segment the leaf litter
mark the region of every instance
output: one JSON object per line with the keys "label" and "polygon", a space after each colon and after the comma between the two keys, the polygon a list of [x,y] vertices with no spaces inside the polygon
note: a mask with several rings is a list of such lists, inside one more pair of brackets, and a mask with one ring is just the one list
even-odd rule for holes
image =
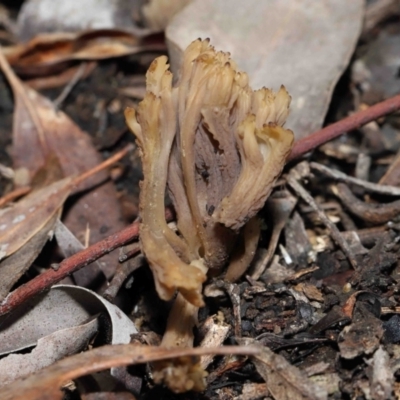
{"label": "leaf litter", "polygon": [[[47,242],[51,237],[55,224],[59,217],[58,213],[55,213],[41,229],[33,236],[17,251],[0,262],[0,301],[4,300],[14,285],[29,268],[40,253]],[[22,229],[26,230],[26,226]]]}
{"label": "leaf litter", "polygon": [[1,382],[0,387],[16,380],[30,375],[41,369],[50,365],[60,359],[76,353],[85,348],[89,342],[98,330],[98,322],[96,318],[91,321],[77,326],[56,331],[48,335],[38,339],[36,346],[27,354],[11,354],[5,357],[0,360],[0,372]]}
{"label": "leaf litter", "polygon": [[[23,245],[12,254],[0,262],[0,298],[3,300],[20,277],[29,269],[33,262],[40,253],[47,241],[51,239],[55,225],[61,214],[62,207],[60,206],[52,211],[50,206],[46,211],[44,216],[43,212],[38,212],[39,219],[36,223],[29,218],[25,218],[24,223],[18,230],[22,232],[19,238],[21,239],[26,228],[26,224],[32,227],[33,236],[26,241]],[[63,175],[58,160],[51,156],[37,173],[32,180],[32,188],[35,188],[35,192],[39,189],[47,188],[56,181],[62,179]],[[43,223],[48,217],[48,221],[43,226],[35,229],[35,225]],[[40,204],[39,207],[43,205],[49,207],[49,203],[42,202],[39,195]],[[29,214],[29,208],[27,209],[25,204],[25,212]],[[12,207],[16,207],[15,203]]]}
{"label": "leaf litter", "polygon": [[[306,399],[319,400],[326,399],[327,395],[323,388],[317,385],[307,381],[307,377],[298,369],[287,362],[284,357],[276,354],[266,347],[259,347],[259,353],[253,357],[253,361],[258,371],[266,382],[269,393],[276,399]],[[250,339],[239,339],[239,344],[254,345],[258,344]]]}
{"label": "leaf litter", "polygon": [[144,43],[143,40],[128,32],[114,28],[115,29],[91,30],[86,32],[76,33],[56,33],[39,36],[36,37],[26,44],[5,48],[5,55],[10,63],[18,73],[32,77],[57,72],[62,65],[69,64],[75,61],[84,60],[102,60],[117,57],[123,57],[146,51],[156,51],[161,50],[165,47],[162,43],[158,44]]}
{"label": "leaf litter", "polygon": [[[79,128],[65,113],[56,110],[50,101],[33,90],[26,87],[18,78],[10,68],[5,59],[0,55],[1,66],[13,89],[16,103],[14,115],[13,134],[13,155],[14,167],[18,169],[23,168],[29,171],[31,178],[50,155],[56,156],[65,175],[80,174],[101,163],[101,158],[95,149],[88,135]],[[101,171],[74,188],[74,192],[86,190],[96,185],[95,189],[80,196],[68,210],[65,220],[66,225],[79,237],[89,224],[91,230],[90,243],[94,243],[104,238],[106,232],[109,234],[123,227],[121,212],[116,196],[115,188],[112,183],[107,181],[107,172]],[[112,276],[115,268],[115,257],[111,255],[102,259],[101,267],[107,277]]]}
{"label": "leaf litter", "polygon": [[[223,123],[217,123],[212,108],[207,109],[207,105],[200,106],[200,118],[193,118],[200,127],[193,138],[202,138],[193,142],[185,140],[189,132],[193,132],[195,124],[189,124],[192,115],[196,115],[196,104],[200,104],[199,88],[191,89],[191,79],[196,80],[196,74],[192,72],[182,75],[172,86],[164,85],[170,78],[166,68],[163,76],[154,64],[148,75],[147,92],[143,104],[136,109],[136,121],[133,116],[133,111],[128,112],[129,125],[138,137],[137,142],[141,148],[144,165],[144,181],[141,201],[142,231],[147,225],[149,232],[161,232],[167,236],[170,245],[180,261],[200,270],[205,266],[209,269],[207,287],[219,290],[218,297],[204,297],[200,288],[197,296],[193,296],[193,292],[182,290],[185,286],[180,286],[182,295],[160,291],[160,285],[155,286],[162,298],[173,298],[172,304],[160,301],[146,270],[142,255],[138,253],[138,243],[132,244],[132,251],[127,249],[122,254],[132,258],[132,265],[118,269],[118,279],[113,283],[110,298],[122,307],[135,322],[138,332],[133,335],[134,343],[148,343],[145,347],[134,345],[124,348],[125,356],[135,346],[135,354],[140,361],[155,361],[151,364],[152,374],[146,376],[156,382],[165,381],[176,391],[205,388],[205,396],[212,398],[252,398],[269,396],[276,399],[287,398],[336,398],[344,396],[354,397],[355,393],[361,393],[367,398],[390,398],[396,394],[396,358],[398,354],[398,337],[395,333],[397,305],[396,281],[400,278],[397,263],[398,256],[397,233],[399,229],[396,213],[386,213],[394,204],[386,204],[388,196],[399,196],[397,187],[383,185],[378,181],[389,166],[395,177],[397,167],[395,159],[398,122],[396,114],[374,122],[374,130],[361,129],[359,135],[347,135],[323,148],[314,152],[306,174],[297,175],[306,164],[298,165],[296,170],[289,171],[288,165],[282,177],[275,182],[276,175],[269,184],[275,195],[269,200],[277,202],[278,212],[272,207],[262,209],[258,216],[262,222],[246,217],[245,209],[249,210],[250,195],[257,192],[257,179],[251,179],[255,170],[244,181],[251,186],[243,185],[243,192],[248,195],[245,201],[237,201],[223,189],[229,187],[229,179],[222,180],[223,186],[214,183],[219,168],[223,176],[228,170],[222,169],[224,155],[229,153],[229,144],[220,133],[227,130]],[[101,368],[118,367],[120,373],[113,376],[128,390],[140,391],[145,398],[160,397],[160,393],[171,395],[165,388],[149,387],[148,381],[142,379],[146,374],[139,370],[121,372],[120,366],[131,364],[133,359],[118,358],[119,346],[113,346],[114,352],[105,347],[84,352],[88,364],[83,364],[79,355],[64,359],[54,365],[56,371],[54,376],[51,367],[5,388],[1,395],[16,398],[40,398],[46,394],[52,398],[61,398],[59,388],[69,380],[94,371],[91,357],[98,350]],[[351,4],[352,12],[344,6],[334,10],[342,13],[341,22],[348,20],[347,27],[352,33],[336,30],[346,36],[343,49],[337,53],[336,65],[330,60],[335,70],[316,92],[320,104],[314,110],[317,117],[305,112],[301,117],[308,128],[303,131],[288,121],[284,129],[294,129],[296,135],[305,135],[320,126],[335,82],[348,61],[360,31],[363,2]],[[48,276],[56,274],[56,269],[65,265],[85,265],[107,251],[114,239],[126,244],[118,232],[88,249],[83,249],[80,243],[87,242],[82,236],[85,231],[88,238],[89,230],[82,224],[80,230],[68,235],[68,239],[58,239],[64,249],[72,244],[77,253],[58,264],[61,255],[54,253],[44,264],[40,257],[34,262],[54,267],[42,273],[36,265],[29,273],[39,274],[31,281],[28,274],[22,275],[23,281],[16,284],[17,289],[9,295],[10,300],[20,289],[29,294],[31,282],[43,290],[48,288],[45,283]],[[336,89],[344,90],[347,103],[335,97],[328,119],[339,119],[348,112],[361,109],[368,110],[368,99],[373,98],[373,80],[353,73],[349,87],[342,81]],[[145,147],[145,138],[160,121],[169,121],[166,126],[173,127],[172,109],[180,103],[176,113],[178,122],[175,133],[177,140],[172,140],[172,163],[167,164],[163,156],[149,161],[149,156],[157,147]],[[198,360],[187,356],[207,351],[204,347],[192,348],[193,344],[206,343],[217,346],[232,342],[235,336],[246,343],[240,354],[245,354],[249,343],[257,346],[256,354],[252,356],[253,362],[244,357],[232,355],[219,358],[210,357],[204,367],[208,364],[209,377],[199,366]],[[51,138],[43,140],[48,123],[43,117],[44,112],[38,112],[39,119],[29,113],[29,104],[25,102],[25,115],[30,115],[31,124],[38,133],[33,143],[38,150],[35,167],[25,166],[31,173],[28,183],[36,171],[43,166],[51,143]],[[54,214],[53,218],[13,254],[2,261],[7,261],[29,246],[30,241],[37,237],[40,244],[33,244],[36,250],[30,257],[26,254],[21,256],[26,267],[40,250],[56,219]],[[214,218],[226,225],[227,232],[234,231],[228,247],[219,247],[217,253],[209,248],[207,234],[215,235],[213,240],[220,240],[219,235],[212,231]],[[177,174],[168,183],[168,190],[176,212],[175,223],[168,223],[170,216],[164,216],[165,175],[169,169]],[[269,85],[277,90],[282,83],[289,87],[292,97],[292,105],[298,106],[297,85],[290,87],[287,80],[279,77],[268,68],[270,82],[263,77],[261,85]],[[311,17],[308,31],[314,32],[314,38],[323,38],[330,26],[328,20],[333,14],[325,18]],[[163,260],[157,256],[157,246],[150,250],[146,242],[146,235],[141,235],[140,244],[155,273],[155,260],[161,265]],[[391,23],[380,17],[374,26],[370,20],[368,30],[364,29],[367,46],[371,39],[367,35],[377,35]],[[72,150],[63,152],[59,149],[71,149],[58,136],[59,146],[54,146],[64,170],[68,167],[66,157]],[[224,51],[231,50],[234,60],[240,52],[240,41],[231,41],[216,47]],[[40,109],[57,116],[52,107],[37,95],[31,91],[29,96],[40,104]],[[80,387],[75,389],[70,385],[63,387],[66,392],[80,392],[82,398],[93,395],[101,389],[92,389],[87,392]],[[297,53],[289,51],[283,46],[291,42],[285,39],[271,50],[291,55],[295,59]],[[146,117],[145,105],[157,108],[157,101],[164,105],[161,114],[150,113],[153,119]],[[285,208],[285,200],[278,197],[283,187],[296,199]],[[147,208],[152,203],[142,200],[150,197],[157,202],[156,214],[146,216]],[[303,61],[319,65],[315,60],[323,54],[319,48],[309,57],[303,57]],[[212,17],[208,14],[209,26],[218,24],[223,18],[218,19],[221,14],[213,9]],[[346,181],[349,201],[344,196],[335,196],[335,187],[343,192],[343,186],[338,181]],[[200,70],[204,60],[213,52],[206,51],[198,60],[189,57]],[[196,20],[184,18],[181,26],[189,30],[196,25]],[[149,171],[155,166],[151,179],[162,183],[158,189],[153,189],[149,183]],[[106,115],[111,115],[111,110],[121,110],[119,97],[107,109]],[[222,195],[204,195],[209,188],[222,189]],[[329,68],[321,67],[317,73],[313,72],[314,84],[323,72],[328,72]],[[252,28],[245,31],[250,35],[257,31],[257,24],[249,16]],[[211,38],[213,44],[226,37],[223,31]],[[271,0],[269,11],[271,16],[280,8]],[[131,238],[136,237],[139,222],[132,224]],[[245,154],[238,151],[239,162],[234,165],[242,167]],[[213,165],[210,149],[221,159]],[[236,218],[231,210],[236,206],[243,211]],[[50,66],[62,69],[71,67],[57,62]],[[6,285],[5,293],[23,272],[18,272],[13,282]],[[154,279],[165,283],[165,277],[160,272]],[[289,62],[275,62],[282,71]],[[82,366],[75,375],[74,359]],[[235,351],[221,346],[218,353]],[[285,22],[281,21],[281,32],[287,33]],[[218,85],[210,85],[208,94],[212,100],[212,90]],[[168,154],[168,147],[162,147],[161,156]],[[81,78],[73,92],[84,83],[85,78]],[[145,358],[152,352],[159,352],[155,358]],[[293,58],[290,65],[296,72],[296,62]],[[295,9],[295,4],[289,1],[285,6]],[[94,71],[101,70],[104,64],[98,63]],[[178,356],[182,356],[166,361],[159,358]],[[213,327],[202,330],[205,321]],[[103,330],[101,324],[95,328],[100,335]],[[218,262],[231,257],[231,267],[224,261]],[[209,335],[207,341],[201,342],[202,335]],[[249,216],[260,207],[250,208]],[[210,316],[215,309],[219,311],[211,320]],[[184,93],[189,94],[190,101],[186,103]],[[200,301],[204,301],[206,307],[199,309]],[[388,36],[387,32],[380,37],[384,42]],[[87,193],[93,193],[87,181]],[[161,347],[150,347],[154,343],[161,343]],[[121,61],[113,61],[114,65],[122,66]],[[132,100],[122,102],[132,107]],[[78,156],[76,161],[85,161],[83,156]],[[65,362],[62,372],[56,369]],[[304,14],[298,12],[297,18],[304,18]],[[231,60],[229,68],[237,69]],[[325,21],[325,26],[318,25],[318,21]],[[357,212],[352,212],[353,205],[357,205]],[[79,217],[86,214],[84,206]],[[92,340],[89,344],[96,347],[97,343]],[[248,151],[252,147],[237,148]],[[260,383],[260,375],[267,384]],[[124,96],[123,91],[118,91],[118,96]],[[33,183],[33,194],[38,190]],[[190,97],[191,90],[198,95]],[[249,267],[255,252],[257,256]],[[237,281],[231,284],[223,279]],[[217,143],[209,139],[218,137]],[[246,225],[249,230],[242,229],[242,224]],[[207,78],[202,83],[207,88]],[[257,141],[263,136],[259,131]],[[121,262],[131,261],[122,257]],[[194,34],[190,42],[200,34]],[[188,162],[194,154],[194,162]],[[196,395],[188,393],[189,399]],[[328,2],[318,5],[323,8]],[[23,155],[23,146],[18,153]],[[182,280],[182,285],[191,283]],[[191,330],[196,325],[200,330]],[[40,133],[40,122],[44,127]],[[242,136],[249,135],[249,129]],[[104,220],[100,213],[98,220]],[[23,360],[24,354],[17,354]],[[383,63],[387,63],[387,59],[383,57]],[[306,98],[313,97],[308,92]],[[261,205],[266,200],[262,196]],[[211,232],[207,232],[208,227],[212,227]],[[114,390],[109,385],[108,392]],[[337,40],[343,37],[338,33]],[[71,159],[69,163],[74,164],[75,160]],[[124,312],[118,309],[117,315]],[[271,131],[277,127],[269,126]],[[158,223],[164,228],[160,231]],[[131,158],[132,163],[136,162],[135,158]],[[389,45],[385,51],[391,51]],[[174,74],[178,71],[174,65]],[[24,162],[21,155],[21,167]],[[193,173],[196,178],[193,185]],[[207,3],[202,11],[207,10]],[[190,10],[191,5],[182,15]],[[154,165],[146,170],[147,165]],[[153,224],[151,218],[158,222]],[[157,63],[165,64],[158,59]],[[251,44],[260,43],[255,40]],[[112,195],[116,199],[116,191]],[[185,154],[182,159],[180,152]],[[265,41],[267,47],[271,44]],[[218,57],[224,57],[221,52]],[[117,82],[121,76],[116,76]],[[185,322],[179,325],[177,321]],[[397,18],[395,12],[392,17]],[[93,75],[86,79],[93,79]],[[223,203],[225,207],[218,207]]]}
{"label": "leaf litter", "polygon": [[[73,179],[69,177],[31,193],[26,196],[15,205],[6,209],[3,209],[0,218],[0,225],[1,229],[0,240],[0,260],[14,253],[19,249],[41,229],[51,218],[54,214],[58,212],[71,192]],[[25,229],[28,225],[31,229]]]}

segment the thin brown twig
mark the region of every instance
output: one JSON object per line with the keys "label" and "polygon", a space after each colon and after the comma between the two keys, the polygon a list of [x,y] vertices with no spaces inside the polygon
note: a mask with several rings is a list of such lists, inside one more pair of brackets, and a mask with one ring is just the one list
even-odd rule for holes
{"label": "thin brown twig", "polygon": [[324,165],[314,162],[310,162],[309,165],[313,170],[317,171],[326,176],[335,180],[345,182],[362,188],[367,191],[379,194],[390,196],[400,196],[400,188],[395,186],[379,184],[373,182],[367,181],[362,180],[348,175],[340,171],[327,167]]}
{"label": "thin brown twig", "polygon": [[133,149],[133,145],[130,143],[123,148],[112,156],[96,166],[76,177],[73,182],[73,185],[78,186],[82,182],[88,178],[112,165],[121,159]]}
{"label": "thin brown twig", "polygon": [[87,64],[86,62],[82,62],[81,64],[71,79],[68,83],[64,88],[58,97],[54,100],[53,105],[56,110],[60,109],[60,108],[62,104],[69,95],[77,83],[81,80],[84,75],[86,70]]}
{"label": "thin brown twig", "polygon": [[[128,144],[122,149],[116,153],[111,157],[107,159],[93,168],[76,177],[72,183],[75,187],[83,181],[95,174],[107,168],[115,163],[125,156],[130,151],[134,148],[132,144]],[[26,186],[14,190],[6,195],[0,198],[0,207],[1,207],[17,198],[30,192],[32,187]]]}
{"label": "thin brown twig", "polygon": [[5,314],[14,309],[26,300],[39,293],[45,290],[70,274],[97,260],[102,256],[138,237],[140,224],[136,223],[129,226],[116,234],[112,235],[101,241],[85,249],[62,261],[59,265],[57,269],[50,269],[31,280],[27,283],[19,287],[9,294],[0,306],[0,315]]}
{"label": "thin brown twig", "polygon": [[8,203],[28,193],[32,190],[30,186],[25,186],[16,189],[7,194],[0,198],[0,208],[7,204]]}
{"label": "thin brown twig", "polygon": [[317,131],[308,136],[297,141],[294,145],[291,153],[289,156],[288,161],[298,158],[321,145],[343,134],[359,128],[360,127],[368,123],[384,116],[392,113],[400,109],[400,94],[372,106],[365,110],[360,111],[339,121]]}
{"label": "thin brown twig", "polygon": [[327,227],[332,238],[341,249],[346,256],[350,262],[354,269],[358,269],[357,261],[353,253],[348,244],[342,236],[335,224],[332,223],[321,208],[317,204],[314,199],[304,188],[299,182],[301,177],[294,167],[289,173],[287,177],[287,182],[291,187],[298,195],[300,197],[314,209],[322,223]]}

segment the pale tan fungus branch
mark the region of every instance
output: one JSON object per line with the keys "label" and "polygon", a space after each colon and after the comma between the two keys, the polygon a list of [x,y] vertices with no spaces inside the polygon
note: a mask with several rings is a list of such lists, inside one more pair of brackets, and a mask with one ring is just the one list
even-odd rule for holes
{"label": "pale tan fungus branch", "polygon": [[[236,280],[244,273],[252,258],[257,245],[260,227],[255,216],[263,206],[283,168],[293,142],[293,132],[283,128],[289,109],[290,97],[283,86],[277,93],[265,88],[255,91],[249,86],[247,74],[239,71],[228,53],[216,52],[207,40],[196,40],[186,49],[178,83],[172,88],[172,75],[169,71],[166,56],[155,59],[146,76],[147,93],[136,112],[131,109],[126,110],[127,123],[136,136],[142,158],[144,179],[141,184],[140,209],[142,220],[140,231],[140,242],[153,274],[157,291],[162,299],[170,300],[178,290],[168,322],[162,346],[193,346],[193,328],[196,323],[198,307],[203,306],[202,289],[209,268],[218,273],[227,265],[234,249],[240,247],[240,240],[244,241],[243,253],[234,255],[227,273],[227,279]],[[173,391],[202,390],[204,383],[204,371],[189,358],[156,365],[154,376],[156,380],[164,380]],[[177,234],[166,225],[164,213],[164,197],[167,188],[177,215]]]}

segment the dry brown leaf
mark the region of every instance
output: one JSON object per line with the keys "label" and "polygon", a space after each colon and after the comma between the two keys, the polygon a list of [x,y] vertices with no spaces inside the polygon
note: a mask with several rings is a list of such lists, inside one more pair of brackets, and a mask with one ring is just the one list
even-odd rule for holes
{"label": "dry brown leaf", "polygon": [[49,239],[51,232],[54,228],[55,224],[59,217],[57,211],[42,228],[17,251],[0,262],[0,303],[6,297],[14,285],[18,280],[31,266],[33,262],[39,254],[43,247]]}
{"label": "dry brown leaf", "polygon": [[172,69],[175,74],[178,70],[184,49],[196,38],[210,38],[214,45],[231,53],[239,68],[245,70],[249,75],[251,85],[255,88],[266,86],[276,90],[283,83],[293,98],[289,119],[286,126],[294,131],[296,139],[306,136],[321,127],[336,83],[346,67],[353,52],[361,30],[364,10],[364,0],[271,0],[267,1],[251,0],[199,0],[190,4],[172,20],[166,31]]}
{"label": "dry brown leaf", "polygon": [[3,386],[19,378],[28,376],[64,357],[75,354],[83,349],[98,330],[98,323],[97,318],[84,324],[56,331],[38,340],[37,344],[32,351],[19,354],[11,354],[5,357],[0,360],[0,386]]}
{"label": "dry brown leaf", "polygon": [[[7,78],[13,91],[15,106],[13,118],[13,145],[12,150],[14,169],[25,168],[29,170],[31,178],[44,166],[50,156],[57,159],[65,176],[82,173],[99,164],[101,159],[91,143],[90,137],[85,133],[64,113],[56,110],[50,100],[24,85],[15,74],[5,59],[2,53],[0,53],[0,66]],[[105,180],[107,176],[106,172],[101,172],[86,180],[76,190],[85,190]]]}
{"label": "dry brown leaf", "polygon": [[[33,190],[40,189],[45,187],[55,182],[64,178],[65,174],[64,174],[60,163],[58,157],[54,154],[50,154],[45,160],[43,165],[34,175],[30,183]],[[18,185],[17,182],[13,184]]]}
{"label": "dry brown leaf", "polygon": [[[64,217],[63,221],[75,236],[82,241],[87,228],[89,227],[90,231],[89,245],[94,244],[117,232],[126,226],[121,213],[120,205],[117,199],[116,188],[112,182],[107,182],[86,193],[79,197],[67,211]],[[115,252],[103,256],[98,262],[106,278],[109,279],[114,275],[118,262],[118,256]]]}
{"label": "dry brown leaf", "polygon": [[[108,319],[108,323],[100,325],[102,337],[112,344],[129,343],[132,335],[138,332],[133,323],[120,309],[92,291],[81,287],[65,285],[57,285],[52,287],[50,291],[35,298],[31,302],[22,304],[15,312],[5,318],[0,318],[0,355],[23,350],[23,354],[7,356],[0,361],[0,386],[19,377],[38,370],[53,363],[60,358],[70,355],[83,348],[89,339],[98,328],[98,324],[87,326],[82,324],[100,314]],[[110,374],[115,377],[119,371],[112,369]],[[36,346],[32,352],[28,353],[25,349]]]}
{"label": "dry brown leaf", "polygon": [[259,345],[256,340],[248,338],[243,339],[237,339],[241,345],[245,345],[256,346],[259,350],[257,354],[251,358],[258,372],[266,382],[269,392],[275,400],[323,400],[328,398],[325,389],[314,383],[296,367],[290,364],[283,356],[276,354],[267,347]]}
{"label": "dry brown leaf", "polygon": [[55,332],[85,323],[96,315],[101,314],[109,320],[109,324],[104,325],[102,329],[108,329],[105,336],[110,344],[129,343],[132,334],[138,333],[132,321],[116,306],[89,289],[68,285],[55,285],[46,293],[36,297],[29,302],[25,302],[10,315],[0,319],[0,356],[36,345],[38,340]]}
{"label": "dry brown leaf", "polygon": [[340,356],[346,359],[352,359],[367,354],[371,354],[377,350],[384,333],[381,321],[372,315],[368,315],[357,319],[343,329],[338,338],[338,344],[340,351]]}
{"label": "dry brown leaf", "polygon": [[224,355],[226,354],[249,355],[255,355],[259,351],[257,348],[249,346],[229,346],[205,349],[200,348],[182,349],[178,348],[172,349],[168,349],[160,347],[142,346],[128,344],[122,345],[106,346],[66,358],[43,370],[24,379],[19,379],[12,383],[0,389],[0,398],[3,400],[62,400],[62,394],[59,388],[65,383],[78,377],[114,367],[131,365],[170,359],[180,357],[202,356],[208,354]]}
{"label": "dry brown leaf", "polygon": [[34,38],[27,43],[4,48],[4,54],[17,73],[28,76],[39,75],[45,75],[63,69],[67,63],[76,60],[99,60],[130,55],[149,50],[161,50],[165,48],[165,44],[147,44],[142,40],[130,33],[125,31],[115,29],[93,30],[77,33],[52,33],[40,35]]}
{"label": "dry brown leaf", "polygon": [[[0,300],[4,299],[8,294],[12,287],[22,275],[31,265],[51,235],[53,229],[57,220],[61,214],[61,206],[58,212],[53,213],[47,223],[36,232],[30,232],[34,235],[20,249],[0,262]],[[43,188],[63,178],[61,167],[56,157],[51,156],[45,161],[45,165],[35,174],[31,183],[32,188],[36,190]],[[24,229],[29,230],[30,226],[28,222]]]}
{"label": "dry brown leaf", "polygon": [[43,188],[29,194],[13,206],[3,210],[0,215],[0,260],[12,254],[24,245],[45,226],[48,221],[57,213],[70,193],[72,188],[71,183],[73,178],[69,177]]}
{"label": "dry brown leaf", "polygon": [[[80,251],[85,248],[83,245],[69,229],[58,219],[55,225],[54,234],[58,245],[64,257],[67,258]],[[98,261],[95,261],[72,274],[74,282],[77,286],[88,287],[98,282],[104,282],[105,277],[102,272]]]}
{"label": "dry brown leaf", "polygon": [[[50,155],[56,156],[61,166],[63,172],[66,176],[83,173],[101,163],[102,159],[94,147],[89,136],[78,127],[65,113],[55,110],[53,104],[47,99],[35,91],[24,86],[14,73],[0,52],[0,65],[8,80],[14,92],[15,105],[13,131],[13,160],[15,168],[24,168],[30,171],[31,177],[43,166]],[[108,174],[103,171],[87,179],[74,190],[78,191],[91,188],[96,185],[96,189],[82,195],[69,208],[64,222],[79,239],[89,225],[90,231],[90,244],[98,242],[110,234],[119,230],[125,226],[113,182],[100,183],[108,179]],[[113,275],[117,263],[114,255],[110,254],[102,258],[100,264],[107,278]]]}
{"label": "dry brown leaf", "polygon": [[[81,80],[86,79],[96,68],[98,63],[94,61],[85,62],[85,67],[82,67],[82,64],[78,65],[72,66],[60,72],[55,72],[54,74],[41,77],[34,77],[30,79],[24,80],[25,84],[33,89],[38,90],[42,90],[55,88],[67,85],[74,79],[81,73],[80,79]],[[85,68],[82,73],[80,71],[81,68]]]}
{"label": "dry brown leaf", "polygon": [[121,309],[93,291],[83,287],[68,285],[56,285],[52,287],[51,291],[63,292],[80,305],[80,307],[91,312],[92,315],[99,313],[105,314],[109,319],[110,323],[107,334],[110,344],[122,344],[129,343],[132,335],[137,333],[137,330],[134,324],[129,318]]}
{"label": "dry brown leaf", "polygon": [[98,313],[104,310],[100,307],[95,307],[91,304],[86,305],[80,303],[80,297],[71,295],[67,289],[55,287],[23,304],[7,317],[1,317],[0,336],[0,354],[3,355],[32,347],[37,344],[38,340],[55,332],[66,329],[86,323]]}
{"label": "dry brown leaf", "polygon": [[313,300],[320,302],[324,302],[324,297],[320,290],[314,285],[307,283],[301,282],[294,287],[294,289],[300,292],[303,292],[308,299]]}

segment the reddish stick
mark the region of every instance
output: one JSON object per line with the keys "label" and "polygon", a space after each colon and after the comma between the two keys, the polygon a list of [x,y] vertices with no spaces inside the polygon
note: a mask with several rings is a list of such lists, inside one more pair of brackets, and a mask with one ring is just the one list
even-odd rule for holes
{"label": "reddish stick", "polygon": [[30,192],[31,188],[32,187],[26,186],[24,186],[16,189],[4,196],[0,198],[0,208],[7,204],[8,203]]}
{"label": "reddish stick", "polygon": [[[97,243],[77,253],[70,257],[65,259],[61,262],[56,270],[51,268],[36,277],[25,284],[19,287],[9,294],[6,298],[0,305],[0,316],[9,312],[33,296],[47,289],[72,273],[95,261],[104,255],[138,238],[139,234],[139,222],[134,222],[133,224]],[[171,209],[166,209],[166,217],[167,221],[171,221],[174,216]]]}
{"label": "reddish stick", "polygon": [[119,232],[77,253],[70,257],[63,260],[59,265],[57,270],[51,268],[36,277],[25,284],[19,287],[9,294],[0,306],[0,315],[5,314],[14,309],[22,303],[33,296],[45,290],[70,274],[95,261],[104,255],[125,244],[137,238],[139,233],[139,223],[136,222]]}
{"label": "reddish stick", "polygon": [[386,115],[394,112],[400,109],[400,94],[372,106],[362,111],[357,112],[350,116],[317,131],[310,135],[295,142],[294,146],[290,155],[289,156],[288,161],[298,158],[319,146],[343,134],[356,129],[368,123]]}

